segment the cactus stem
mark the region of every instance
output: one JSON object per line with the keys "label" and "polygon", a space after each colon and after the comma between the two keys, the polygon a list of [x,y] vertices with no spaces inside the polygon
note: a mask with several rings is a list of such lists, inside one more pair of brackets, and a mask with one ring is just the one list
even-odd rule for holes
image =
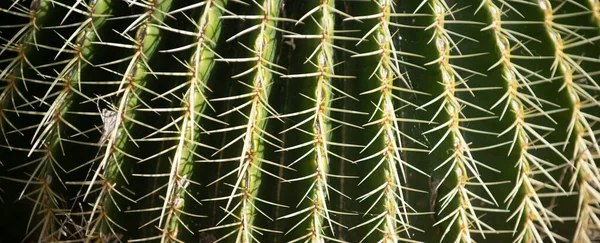
{"label": "cactus stem", "polygon": [[[533,143],[541,143],[545,148],[549,148],[570,164],[568,160],[534,129],[545,129],[544,127],[525,121],[541,114],[556,124],[556,122],[549,115],[558,111],[546,111],[541,108],[542,103],[556,105],[541,99],[533,92],[532,87],[535,83],[531,81],[519,71],[523,71],[530,75],[534,72],[517,65],[510,58],[525,60],[536,57],[523,45],[523,41],[517,38],[531,39],[527,36],[507,29],[504,24],[511,24],[521,22],[501,20],[502,12],[491,0],[484,3],[493,21],[486,29],[491,29],[494,34],[500,55],[500,60],[492,67],[499,66],[503,69],[503,78],[507,85],[506,94],[493,105],[492,109],[502,103],[506,102],[499,120],[502,120],[509,109],[515,116],[515,121],[498,136],[502,136],[511,131],[515,133],[508,151],[510,155],[515,149],[519,156],[516,162],[518,171],[515,185],[505,201],[510,206],[515,199],[521,200],[515,211],[507,220],[517,217],[513,232],[518,234],[516,240],[534,239],[538,242],[543,242],[539,230],[543,231],[551,241],[555,243],[555,238],[564,239],[550,232],[550,218],[561,220],[544,207],[540,199],[541,194],[537,193],[533,185],[542,185],[548,188],[562,189],[559,183],[549,174],[549,170],[544,168],[547,162],[529,153],[529,150],[540,146]],[[542,174],[553,182],[555,187],[543,184],[530,176],[534,174]],[[522,57],[511,53],[520,47],[526,49],[533,57]],[[534,75],[542,80],[536,84],[548,82],[547,78]],[[519,190],[525,190],[523,197],[519,199]],[[520,89],[524,89],[531,94],[523,94]],[[531,136],[536,137],[537,141],[530,141]],[[540,113],[536,114],[526,110],[533,110]],[[517,45],[511,48],[511,42]],[[509,5],[510,10],[516,9]]]}
{"label": "cactus stem", "polygon": [[[70,128],[86,136],[67,120],[66,116],[70,107],[69,101],[72,96],[81,95],[76,90],[77,84],[80,79],[81,68],[87,64],[81,62],[88,57],[84,55],[80,55],[82,46],[88,45],[93,36],[78,42],[76,48],[67,52],[75,55],[72,59],[34,66],[27,58],[40,49],[55,51],[63,50],[37,42],[37,35],[50,28],[50,17],[44,17],[53,14],[62,8],[73,8],[63,4],[51,5],[56,3],[52,1],[33,1],[29,12],[15,0],[9,9],[0,9],[0,11],[19,17],[29,18],[28,24],[7,27],[22,27],[2,48],[0,55],[6,51],[17,52],[17,54],[0,74],[0,79],[10,81],[9,85],[0,95],[1,110],[2,116],[1,128],[4,138],[8,134],[15,132],[22,134],[25,130],[36,129],[31,139],[32,147],[28,150],[28,158],[35,153],[36,159],[11,169],[25,168],[35,164],[35,168],[26,181],[3,178],[26,184],[17,199],[26,198],[33,201],[35,205],[28,220],[25,239],[30,238],[34,232],[39,230],[38,241],[55,241],[61,238],[65,232],[62,224],[68,223],[69,217],[66,213],[68,209],[58,186],[66,187],[61,175],[65,170],[58,157],[65,154],[63,143],[64,139],[61,135],[61,131]],[[38,125],[22,128],[18,128],[5,116],[4,112],[11,112],[42,117]],[[31,69],[42,78],[51,77],[41,73],[39,69],[52,66],[58,66],[67,63],[52,83],[25,77],[27,69]],[[49,86],[48,90],[42,99],[35,97],[32,102],[20,91],[21,85],[27,90],[27,82]],[[18,111],[25,106],[32,106],[38,102],[40,106],[49,105],[49,111]],[[91,21],[91,17],[76,30],[72,36],[83,35],[91,30],[88,25]],[[40,215],[44,218],[31,229],[31,224],[34,219],[34,215]],[[4,125],[5,122],[15,130],[6,134]],[[26,103],[18,106],[14,95],[19,97]],[[48,96],[54,97],[52,105],[43,101]],[[5,140],[9,150],[21,150],[11,146],[9,142]],[[28,193],[28,186],[37,187],[32,191]],[[59,91],[52,88],[58,85]],[[74,110],[72,114],[80,114]],[[89,12],[80,12],[87,15]]]}
{"label": "cactus stem", "polygon": [[[206,106],[212,107],[206,97],[205,90],[211,91],[205,86],[211,70],[207,64],[214,61],[209,56],[217,55],[212,49],[219,36],[219,32],[215,32],[211,29],[217,22],[227,1],[204,1],[202,2],[171,11],[169,15],[197,8],[203,8],[199,20],[194,24],[197,28],[197,32],[191,32],[160,26],[156,26],[167,31],[196,37],[197,41],[188,47],[194,49],[190,64],[186,64],[178,60],[189,72],[172,73],[154,72],[155,75],[176,76],[187,76],[189,80],[174,88],[155,97],[154,99],[166,97],[182,89],[186,89],[184,96],[178,99],[182,101],[182,106],[176,109],[169,109],[153,108],[148,111],[167,112],[179,111],[184,113],[164,128],[177,126],[179,135],[175,138],[178,142],[173,148],[166,151],[176,150],[173,156],[170,170],[168,174],[169,179],[166,186],[167,190],[158,220],[158,225],[161,229],[161,234],[158,238],[163,242],[168,241],[176,241],[180,238],[178,228],[183,227],[192,234],[195,233],[179,219],[182,214],[191,215],[184,211],[184,205],[190,203],[187,201],[194,201],[201,204],[186,188],[190,183],[197,183],[189,179],[192,175],[192,165],[196,146],[217,149],[197,142],[198,136],[204,130],[200,124],[200,119],[208,116],[203,114]],[[151,137],[159,134],[159,130],[145,137]],[[181,51],[186,49],[176,48],[167,52]],[[163,137],[152,139],[158,141],[166,141]],[[209,120],[224,123],[211,117]],[[195,217],[204,217],[199,215],[192,215]]]}
{"label": "cactus stem", "polygon": [[[412,228],[408,220],[408,209],[415,210],[407,203],[403,186],[406,182],[405,166],[411,167],[421,174],[428,175],[402,160],[399,153],[402,149],[400,129],[396,115],[397,108],[393,105],[395,100],[405,101],[393,94],[392,90],[398,90],[410,93],[420,93],[410,89],[411,85],[400,72],[400,64],[407,65],[423,69],[422,67],[398,59],[398,54],[420,57],[420,55],[397,51],[392,38],[392,32],[390,28],[390,16],[394,15],[394,2],[384,0],[376,3],[380,13],[370,15],[347,18],[343,21],[356,20],[356,21],[374,19],[380,20],[355,44],[358,45],[369,37],[374,40],[378,50],[353,55],[352,58],[361,57],[380,56],[378,64],[369,77],[376,77],[380,84],[377,88],[360,94],[367,95],[377,92],[379,98],[370,120],[372,120],[376,114],[380,113],[381,118],[363,125],[364,127],[374,125],[381,127],[370,142],[362,149],[361,153],[371,146],[375,146],[376,139],[383,148],[354,162],[359,162],[381,157],[379,161],[367,175],[357,184],[360,185],[384,164],[385,178],[378,187],[357,198],[361,202],[374,195],[381,193],[364,214],[369,215],[370,211],[377,205],[382,205],[385,210],[374,217],[351,228],[351,230],[376,222],[366,235],[362,238],[361,242],[365,241],[369,236],[377,230],[382,231],[382,242],[397,242],[401,239],[408,240],[412,237],[407,229]],[[407,88],[394,87],[394,80],[402,81]],[[401,236],[397,233],[405,233],[405,236]],[[399,179],[400,173],[404,181]]]}
{"label": "cactus stem", "polygon": [[[113,212],[113,207],[121,212],[113,193],[115,193],[128,201],[135,203],[135,200],[128,197],[121,191],[117,189],[116,185],[122,186],[121,183],[128,184],[129,173],[124,171],[122,167],[127,165],[126,159],[131,158],[137,160],[142,160],[128,153],[124,148],[127,140],[138,146],[129,129],[130,124],[136,124],[143,125],[143,123],[135,120],[135,110],[139,104],[151,108],[141,98],[138,93],[145,91],[151,94],[158,95],[143,87],[147,84],[146,74],[150,69],[146,60],[153,55],[160,40],[153,36],[161,30],[156,27],[155,22],[162,22],[165,16],[164,12],[170,7],[171,1],[163,0],[145,4],[135,3],[146,11],[130,25],[124,33],[137,28],[136,38],[123,34],[122,36],[132,41],[134,45],[127,45],[105,42],[93,42],[99,44],[134,50],[134,54],[128,59],[126,70],[119,84],[118,91],[113,93],[121,96],[115,112],[115,127],[106,137],[107,146],[102,155],[102,159],[98,165],[91,179],[83,200],[89,196],[92,188],[98,178],[102,178],[100,192],[92,208],[89,221],[93,220],[95,214],[99,214],[102,222],[94,225],[88,224],[86,228],[88,235],[94,235],[96,231],[101,238],[107,228],[116,236],[113,226],[123,229],[117,222],[109,217]],[[118,63],[112,62],[104,65],[110,65]],[[119,136],[121,134],[127,136]]]}
{"label": "cactus stem", "polygon": [[[214,227],[204,230],[210,230],[228,227],[235,227],[236,229],[222,238],[223,239],[236,233],[236,242],[248,242],[257,241],[254,232],[279,232],[256,227],[254,221],[257,212],[269,220],[273,220],[256,206],[255,200],[272,205],[278,204],[258,198],[258,188],[261,182],[261,173],[266,174],[280,180],[284,179],[262,168],[261,162],[279,167],[286,168],[278,164],[267,160],[263,158],[265,142],[277,148],[282,148],[268,139],[273,139],[280,143],[281,141],[267,132],[265,128],[270,117],[278,118],[279,114],[267,103],[272,83],[272,74],[281,74],[272,68],[284,68],[274,64],[274,51],[276,47],[275,34],[279,29],[275,27],[278,19],[280,1],[276,0],[264,0],[261,4],[254,2],[263,12],[255,15],[239,15],[233,14],[224,18],[226,19],[256,20],[260,23],[251,26],[227,39],[227,42],[240,38],[245,35],[251,35],[252,46],[240,45],[256,56],[244,58],[221,58],[215,60],[237,63],[253,63],[252,67],[232,77],[237,78],[252,76],[248,83],[240,82],[243,86],[252,89],[249,93],[215,99],[211,101],[226,101],[250,98],[248,101],[218,115],[220,117],[236,112],[242,112],[245,108],[249,108],[248,113],[243,115],[248,119],[245,125],[210,131],[209,133],[215,133],[239,130],[244,130],[243,134],[217,150],[215,154],[241,140],[243,144],[238,157],[230,159],[239,161],[239,167],[210,183],[211,184],[237,173],[235,182],[229,196],[222,198],[227,200],[226,205],[223,209],[226,213],[222,221],[231,216],[235,218],[236,223]],[[233,198],[240,198],[240,202],[232,207]],[[216,163],[218,160],[209,160]],[[233,212],[239,209],[239,213]]]}
{"label": "cactus stem", "polygon": [[[299,202],[298,207],[306,199],[310,200],[310,205],[302,210],[280,217],[279,220],[298,216],[304,213],[309,213],[304,217],[285,234],[287,234],[304,222],[310,223],[309,232],[291,241],[295,242],[305,239],[315,242],[323,242],[327,240],[340,241],[328,236],[323,229],[328,228],[334,236],[333,224],[342,225],[331,218],[332,211],[328,206],[327,202],[330,197],[329,188],[344,196],[341,192],[331,187],[328,183],[330,155],[339,158],[343,157],[330,151],[330,146],[337,146],[348,147],[353,145],[342,143],[336,143],[330,140],[331,122],[336,122],[341,124],[361,128],[352,124],[334,119],[328,114],[332,111],[350,113],[356,112],[331,108],[332,96],[333,91],[341,93],[343,98],[347,97],[354,98],[335,87],[331,83],[333,78],[354,78],[350,76],[335,74],[333,69],[335,65],[333,57],[334,49],[345,50],[333,44],[334,40],[344,41],[349,40],[360,41],[358,38],[335,35],[333,16],[337,13],[348,18],[353,17],[335,9],[333,0],[320,0],[315,2],[316,6],[303,15],[296,23],[296,26],[309,17],[316,23],[315,33],[284,35],[284,38],[313,40],[317,43],[316,47],[306,59],[305,64],[307,63],[314,67],[314,72],[285,75],[281,78],[310,78],[316,81],[314,88],[314,97],[302,96],[314,103],[314,107],[299,112],[282,115],[288,117],[312,113],[309,117],[295,125],[286,129],[281,133],[298,129],[312,136],[314,140],[297,145],[288,147],[282,150],[288,150],[311,147],[309,151],[296,160],[292,164],[302,161],[307,161],[301,166],[307,166],[317,171],[306,176],[286,181],[314,180]],[[300,126],[311,124],[312,132],[304,131]],[[316,157],[307,160],[303,160],[311,154]],[[323,226],[323,220],[327,223],[328,227]]]}
{"label": "cactus stem", "polygon": [[[485,53],[463,54],[458,47],[458,42],[453,41],[452,36],[456,36],[464,40],[477,42],[476,40],[446,28],[445,24],[464,24],[464,21],[456,20],[454,14],[465,9],[451,9],[445,1],[434,0],[429,2],[433,15],[434,22],[425,28],[425,30],[431,29],[434,33],[429,42],[434,43],[439,53],[439,57],[425,64],[426,66],[435,65],[440,68],[442,81],[440,84],[446,87],[444,91],[428,102],[416,109],[422,109],[432,105],[437,102],[442,102],[429,123],[439,119],[447,119],[446,121],[423,133],[423,135],[447,129],[436,144],[430,150],[430,154],[438,149],[449,145],[441,145],[446,141],[450,141],[453,151],[445,161],[437,165],[435,172],[443,167],[447,168],[435,191],[449,179],[450,175],[457,178],[457,185],[450,186],[452,189],[445,195],[439,198],[440,212],[456,207],[433,225],[435,226],[443,223],[447,225],[441,237],[442,241],[454,226],[458,232],[454,241],[471,242],[470,227],[474,227],[485,240],[485,232],[495,232],[495,230],[478,218],[470,198],[475,197],[485,204],[498,205],[495,199],[481,178],[477,165],[483,165],[472,157],[470,148],[461,131],[466,131],[484,134],[494,134],[466,128],[462,123],[460,117],[464,106],[470,107],[489,114],[494,115],[485,108],[475,105],[455,96],[457,86],[464,86],[464,90],[474,96],[473,92],[467,83],[467,79],[461,75],[459,71],[470,73],[477,76],[485,76],[484,74],[453,64],[451,60],[459,58],[466,58],[486,55]],[[473,183],[480,185],[491,199],[489,200],[477,195],[465,186]],[[450,52],[457,52],[457,56],[451,55]],[[451,16],[452,20],[446,20],[446,16]],[[452,202],[459,202],[455,207]],[[488,169],[495,170],[486,166],[482,166]],[[427,1],[423,1],[422,6]]]}
{"label": "cactus stem", "polygon": [[[539,1],[539,6],[545,13],[545,27],[555,48],[555,58],[551,68],[553,76],[560,74],[563,83],[560,88],[569,94],[571,114],[567,129],[567,135],[563,149],[569,144],[574,144],[573,158],[569,161],[575,163],[574,174],[570,183],[571,190],[577,185],[579,192],[579,199],[577,205],[577,224],[573,240],[579,242],[590,242],[588,232],[600,226],[596,221],[590,219],[596,215],[591,206],[599,199],[598,192],[599,181],[594,171],[598,170],[594,161],[594,157],[589,148],[593,148],[596,152],[600,152],[592,127],[588,120],[589,116],[583,109],[583,103],[589,103],[594,107],[598,107],[600,103],[588,92],[588,88],[582,86],[573,77],[576,72],[598,89],[598,84],[582,66],[580,62],[598,62],[595,57],[591,58],[581,55],[573,55],[568,53],[571,49],[596,41],[600,36],[588,38],[574,32],[583,29],[597,29],[597,26],[572,26],[556,22],[564,18],[569,18],[581,15],[588,15],[587,9],[569,14],[554,14],[557,10],[564,6],[564,3],[554,9],[549,1]],[[568,39],[563,40],[563,36],[567,36]]]}

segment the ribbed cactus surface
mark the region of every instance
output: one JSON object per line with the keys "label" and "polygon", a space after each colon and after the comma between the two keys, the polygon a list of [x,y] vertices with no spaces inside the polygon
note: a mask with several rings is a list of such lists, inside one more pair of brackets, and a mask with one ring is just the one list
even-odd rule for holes
{"label": "ribbed cactus surface", "polygon": [[600,0],[2,0],[0,8],[0,242],[502,242],[600,242],[600,171],[596,163],[600,158],[600,57]]}

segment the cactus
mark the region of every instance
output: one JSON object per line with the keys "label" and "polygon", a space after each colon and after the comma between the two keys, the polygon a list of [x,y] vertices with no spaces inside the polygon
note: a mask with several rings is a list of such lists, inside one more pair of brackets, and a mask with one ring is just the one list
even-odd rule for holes
{"label": "cactus", "polygon": [[594,242],[600,240],[600,172],[595,162],[600,156],[600,144],[596,136],[600,120],[600,0],[301,0],[12,0],[0,2],[0,137],[0,239],[10,242],[497,242]]}

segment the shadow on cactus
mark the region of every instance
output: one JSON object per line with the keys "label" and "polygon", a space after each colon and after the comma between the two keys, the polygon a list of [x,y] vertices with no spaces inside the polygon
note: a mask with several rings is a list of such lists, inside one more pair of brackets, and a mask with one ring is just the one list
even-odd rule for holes
{"label": "shadow on cactus", "polygon": [[596,137],[600,130],[600,1],[596,0],[337,0],[11,0],[0,3],[0,211],[1,242],[483,242],[596,242],[600,240],[600,171],[595,163],[600,156],[600,145]]}

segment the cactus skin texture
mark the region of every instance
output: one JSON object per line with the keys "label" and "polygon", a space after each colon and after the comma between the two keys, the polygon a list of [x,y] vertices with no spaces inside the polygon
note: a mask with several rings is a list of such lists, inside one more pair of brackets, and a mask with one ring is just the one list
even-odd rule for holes
{"label": "cactus skin texture", "polygon": [[0,242],[515,242],[600,242],[600,171],[596,163],[600,151],[600,0],[3,0],[0,7]]}

